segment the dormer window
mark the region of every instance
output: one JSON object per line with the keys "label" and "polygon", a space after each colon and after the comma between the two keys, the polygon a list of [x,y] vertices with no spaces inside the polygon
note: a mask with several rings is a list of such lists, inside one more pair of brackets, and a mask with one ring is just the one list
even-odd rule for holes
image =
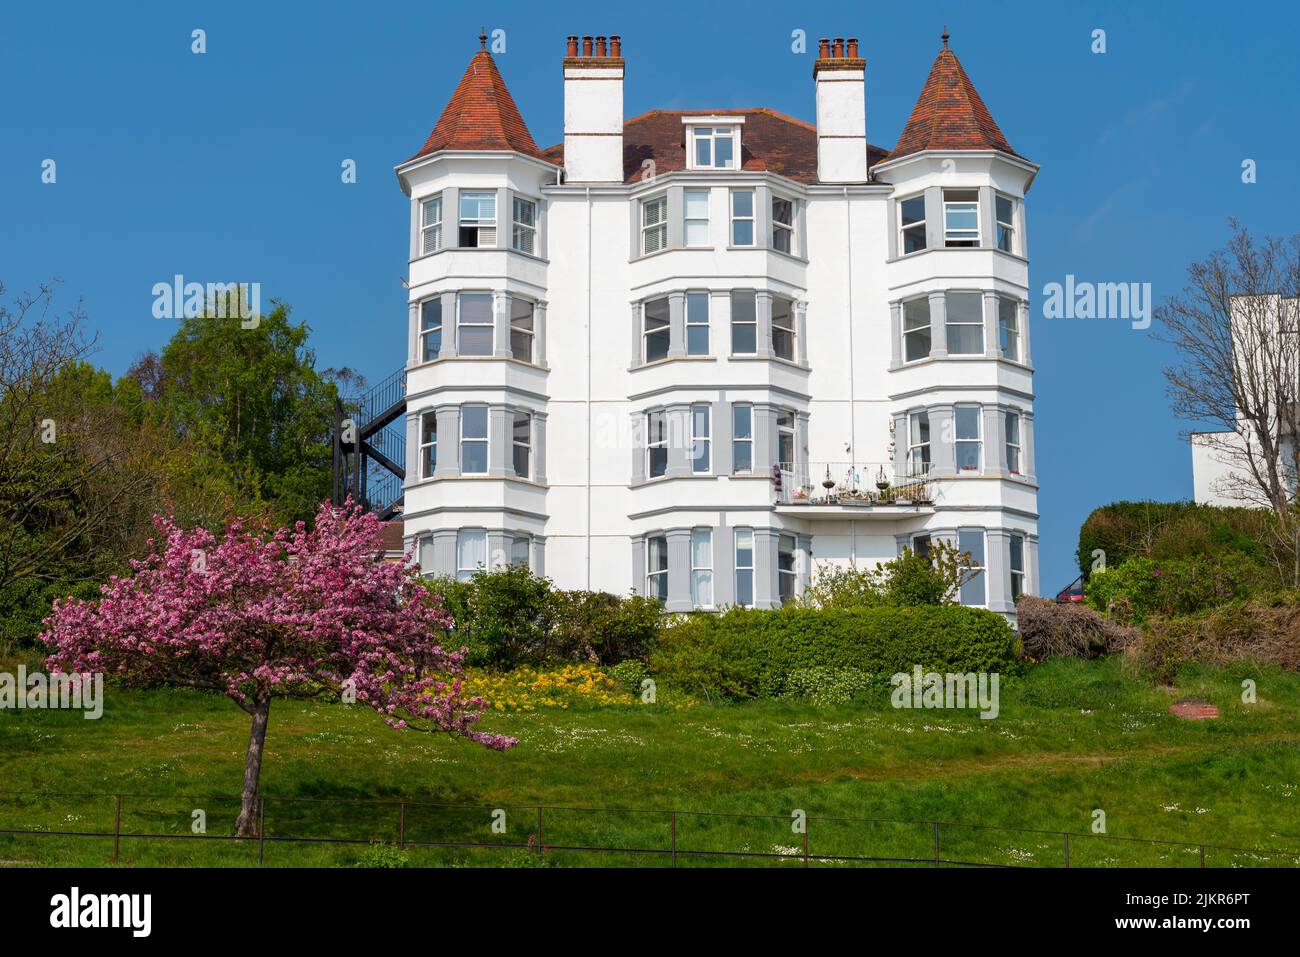
{"label": "dormer window", "polygon": [[682,118],[687,127],[687,151],[689,168],[704,170],[734,170],[740,168],[742,117],[694,116]]}

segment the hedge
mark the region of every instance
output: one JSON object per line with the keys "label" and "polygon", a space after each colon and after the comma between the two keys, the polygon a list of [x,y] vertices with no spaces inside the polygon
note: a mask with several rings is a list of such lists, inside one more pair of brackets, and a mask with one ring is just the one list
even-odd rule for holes
{"label": "hedge", "polygon": [[929,606],[767,610],[733,609],[719,616],[697,616],[664,629],[650,666],[662,681],[690,691],[712,692],[738,699],[776,696],[785,692],[792,673],[807,668],[853,668],[877,675],[911,671],[915,665],[944,672],[989,672],[1013,670],[1020,655],[1020,640],[1003,617],[988,610],[953,606]]}
{"label": "hedge", "polygon": [[1121,501],[1093,510],[1081,527],[1076,557],[1081,573],[1091,575],[1094,550],[1103,550],[1107,567],[1113,568],[1132,558],[1141,557],[1165,560],[1240,554],[1258,563],[1262,574],[1272,580],[1278,574],[1271,566],[1267,544],[1274,519],[1269,510],[1238,507],[1219,507],[1188,502],[1159,503]]}
{"label": "hedge", "polygon": [[1257,563],[1245,555],[1232,553],[1214,558],[1158,560],[1144,557],[1133,558],[1090,576],[1086,589],[1086,600],[1096,611],[1109,613],[1122,623],[1141,624],[1154,614],[1169,616],[1195,613],[1253,595],[1268,584]]}

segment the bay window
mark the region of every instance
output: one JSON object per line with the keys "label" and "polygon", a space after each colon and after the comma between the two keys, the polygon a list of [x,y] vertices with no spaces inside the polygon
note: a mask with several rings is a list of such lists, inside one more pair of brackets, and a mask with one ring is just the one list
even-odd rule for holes
{"label": "bay window", "polygon": [[426,362],[439,358],[441,350],[443,325],[442,318],[442,300],[440,295],[436,295],[432,298],[424,301],[420,304],[420,360]]}
{"label": "bay window", "polygon": [[773,195],[771,204],[772,248],[778,251],[789,254],[793,252],[793,229],[794,201]]}
{"label": "bay window", "polygon": [[691,471],[696,474],[707,474],[711,468],[711,424],[710,419],[711,407],[707,404],[692,404],[690,411],[691,423]]}
{"label": "bay window", "polygon": [[668,457],[668,444],[667,415],[662,411],[653,411],[646,414],[646,446],[647,462],[646,474],[650,479],[666,476]]}
{"label": "bay window", "polygon": [[1005,415],[1005,430],[1006,460],[1007,470],[1013,474],[1021,474],[1020,416],[1018,412],[1008,411]]}
{"label": "bay window", "polygon": [[919,476],[928,474],[931,466],[929,419],[927,412],[916,412],[909,415],[908,450],[908,476]]}
{"label": "bay window", "polygon": [[643,304],[643,325],[644,361],[648,363],[665,359],[668,355],[670,347],[671,329],[669,299],[665,297],[649,301]]}
{"label": "bay window", "polygon": [[1003,296],[997,297],[999,328],[999,349],[1001,357],[1014,361],[1019,361],[1019,351],[1018,304],[1016,300]]}
{"label": "bay window", "polygon": [[693,529],[691,533],[691,579],[692,603],[697,608],[708,608],[713,606],[713,574],[712,551],[712,533],[710,529]]}
{"label": "bay window", "polygon": [[659,535],[646,538],[646,595],[666,604],[668,598],[668,546],[666,536]]}
{"label": "bay window", "polygon": [[754,603],[754,539],[753,530],[749,528],[736,528],[734,534],[735,597],[737,606],[752,607]]}
{"label": "bay window", "polygon": [[529,363],[534,363],[535,321],[535,304],[528,300],[512,297],[510,301],[510,344],[512,357],[517,360]]}
{"label": "bay window", "polygon": [[753,407],[747,404],[737,404],[732,406],[733,432],[733,473],[750,473],[753,468]]}
{"label": "bay window", "polygon": [[986,590],[983,570],[985,563],[985,538],[983,529],[959,529],[958,534],[958,551],[963,554],[962,572],[970,573],[969,580],[964,581],[960,588],[960,604],[970,606],[981,606],[986,604]]}
{"label": "bay window", "polygon": [[536,245],[537,204],[531,200],[515,197],[512,204],[512,249],[529,254],[534,254]]}
{"label": "bay window", "polygon": [[706,292],[689,292],[686,298],[686,339],[687,354],[691,356],[705,356],[710,354],[710,295]]}
{"label": "bay window", "polygon": [[783,469],[790,471],[794,470],[796,453],[795,442],[795,412],[783,409],[777,412],[777,459]]}
{"label": "bay window", "polygon": [[439,194],[421,201],[421,254],[426,255],[439,251],[442,247],[442,196]]}
{"label": "bay window", "polygon": [[1016,253],[1014,219],[1014,201],[1009,197],[995,193],[996,239],[998,249],[1010,253]]}
{"label": "bay window", "polygon": [[486,566],[487,552],[486,531],[479,529],[460,529],[457,534],[457,561],[456,578],[461,581],[468,581],[480,570]]}
{"label": "bay window", "polygon": [[772,300],[772,325],[771,329],[773,354],[780,358],[792,361],[795,359],[795,322],[793,304],[792,300],[779,296],[774,296]]}
{"label": "bay window", "polygon": [[521,478],[530,478],[531,452],[531,437],[532,415],[527,412],[514,412],[512,423],[512,458],[515,475]]}
{"label": "bay window", "polygon": [[1011,534],[1009,543],[1010,547],[1010,581],[1011,599],[1014,603],[1025,592],[1024,536],[1017,534]]}
{"label": "bay window", "polygon": [[757,317],[756,296],[753,291],[733,291],[730,296],[731,306],[731,352],[736,355],[755,355],[757,351]]}
{"label": "bay window", "polygon": [[796,596],[797,577],[796,558],[796,552],[797,544],[795,536],[787,533],[781,533],[778,538],[778,552],[777,556],[778,576],[778,592],[781,603],[786,604]]}
{"label": "bay window", "polygon": [[425,412],[421,417],[421,428],[419,448],[420,456],[420,478],[425,479],[432,478],[435,473],[437,462],[437,415],[435,411]]}

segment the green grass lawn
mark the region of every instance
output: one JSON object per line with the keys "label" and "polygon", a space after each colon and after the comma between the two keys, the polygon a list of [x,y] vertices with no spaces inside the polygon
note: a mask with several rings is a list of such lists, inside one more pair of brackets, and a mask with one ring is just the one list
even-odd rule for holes
{"label": "green grass lawn", "polygon": [[[1000,718],[984,722],[974,712],[894,710],[880,693],[853,704],[820,708],[801,700],[699,705],[686,711],[663,705],[625,705],[488,715],[483,726],[520,737],[518,748],[498,754],[466,742],[391,730],[362,706],[277,701],[273,707],[262,779],[268,837],[351,837],[358,844],[267,843],[265,865],[353,865],[363,858],[395,857],[413,864],[528,865],[539,856],[505,848],[414,847],[398,855],[366,845],[397,840],[402,800],[406,841],[524,844],[536,828],[537,805],[544,805],[541,861],[563,864],[671,864],[671,857],[553,850],[564,846],[671,849],[675,808],[678,866],[774,864],[771,858],[715,858],[686,852],[714,850],[790,855],[794,867],[804,839],[790,828],[795,808],[809,815],[809,854],[826,865],[836,856],[931,859],[938,820],[943,860],[1059,867],[1070,830],[1071,866],[1199,865],[1199,850],[1090,838],[1094,809],[1104,810],[1109,836],[1300,851],[1300,676],[1246,668],[1185,672],[1176,689],[1154,687],[1115,660],[1090,663],[1062,660],[1032,667],[1024,677],[1003,679]],[[188,836],[194,809],[206,812],[208,836],[232,834],[248,728],[247,716],[222,696],[176,691],[130,692],[110,687],[102,720],[59,711],[0,711],[0,790],[124,794],[121,830]],[[0,793],[0,828],[113,832],[113,797],[37,797]],[[256,865],[256,842],[123,838],[121,863],[140,865]],[[112,839],[0,834],[0,863],[98,866],[112,863]],[[1300,857],[1214,850],[1205,852],[1208,866],[1297,865]],[[1165,710],[1180,697],[1202,697],[1223,709],[1217,721],[1181,721]],[[1241,680],[1257,680],[1258,703],[1241,703]],[[492,810],[504,809],[506,832],[492,833]],[[999,828],[1041,829],[1052,833],[1011,832]]]}

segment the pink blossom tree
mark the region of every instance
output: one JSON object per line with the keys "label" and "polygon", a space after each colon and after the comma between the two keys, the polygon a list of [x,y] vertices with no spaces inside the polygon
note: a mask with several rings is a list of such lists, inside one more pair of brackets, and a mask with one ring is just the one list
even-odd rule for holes
{"label": "pink blossom tree", "polygon": [[101,672],[119,677],[129,687],[169,686],[216,690],[231,698],[252,717],[237,834],[256,834],[257,793],[271,702],[276,698],[326,697],[365,704],[382,715],[392,728],[456,734],[498,751],[514,746],[517,740],[474,729],[483,709],[483,700],[461,695],[462,652],[444,650],[437,640],[451,621],[438,599],[427,591],[409,562],[383,562],[379,520],[350,503],[341,510],[322,504],[310,530],[300,521],[292,531],[241,517],[230,520],[220,540],[204,528],[182,530],[167,515],[154,518],[161,539],[149,539],[150,555],[133,563],[134,575],[109,580],[95,601],[68,598],[55,603],[42,638],[54,650],[45,663],[52,672]]}

